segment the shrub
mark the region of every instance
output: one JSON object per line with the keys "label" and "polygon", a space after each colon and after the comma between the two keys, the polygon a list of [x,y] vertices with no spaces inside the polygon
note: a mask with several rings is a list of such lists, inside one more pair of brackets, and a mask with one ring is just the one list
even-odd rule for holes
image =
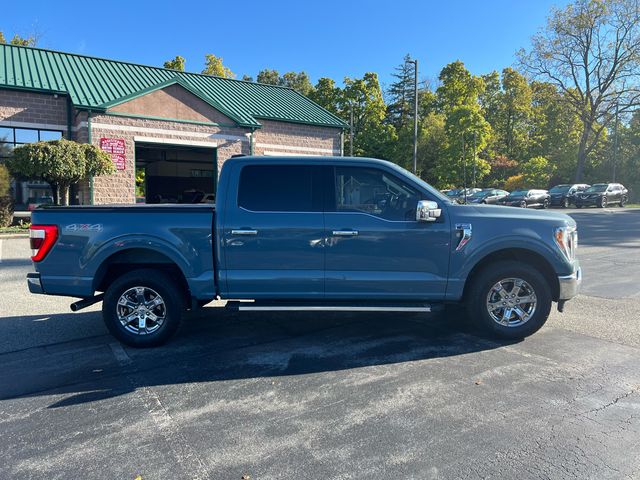
{"label": "shrub", "polygon": [[504,185],[504,189],[510,192],[516,190],[524,188],[525,181],[523,175],[516,175],[510,177],[505,181]]}
{"label": "shrub", "polygon": [[6,166],[0,163],[0,197],[6,196],[10,194],[10,177],[9,172]]}
{"label": "shrub", "polygon": [[14,207],[14,203],[12,197],[8,195],[0,196],[0,227],[7,227],[11,225],[13,220]]}

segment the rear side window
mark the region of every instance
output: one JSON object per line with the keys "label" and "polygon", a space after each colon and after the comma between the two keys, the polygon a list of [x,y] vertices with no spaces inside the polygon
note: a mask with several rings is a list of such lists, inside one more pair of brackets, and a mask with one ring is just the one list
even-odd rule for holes
{"label": "rear side window", "polygon": [[238,194],[238,206],[253,211],[298,212],[322,211],[322,194],[316,167],[293,165],[253,165],[244,167],[241,171]]}

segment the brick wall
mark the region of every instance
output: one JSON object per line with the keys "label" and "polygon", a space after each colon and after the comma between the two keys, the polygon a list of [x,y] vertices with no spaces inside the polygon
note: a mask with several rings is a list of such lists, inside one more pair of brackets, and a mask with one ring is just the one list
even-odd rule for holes
{"label": "brick wall", "polygon": [[56,98],[52,95],[46,94],[0,89],[0,125],[30,128],[46,128],[58,130],[63,130],[66,134],[67,126],[67,99],[64,95]]}
{"label": "brick wall", "polygon": [[[177,122],[105,115],[92,115],[91,123],[92,143],[99,146],[100,138],[121,138],[125,140],[126,150],[126,168],[110,176],[94,177],[94,204],[135,203],[135,137],[144,142],[155,143],[158,139],[170,144],[181,144],[205,147],[209,145],[217,148],[218,168],[220,168],[223,162],[235,154],[249,154],[248,130],[240,128],[229,128]],[[86,117],[79,123],[78,139],[87,139]],[[81,187],[81,198],[88,199],[88,183]]]}
{"label": "brick wall", "polygon": [[341,129],[268,120],[260,120],[262,127],[254,133],[254,154],[259,155],[317,155],[328,156],[341,154]]}

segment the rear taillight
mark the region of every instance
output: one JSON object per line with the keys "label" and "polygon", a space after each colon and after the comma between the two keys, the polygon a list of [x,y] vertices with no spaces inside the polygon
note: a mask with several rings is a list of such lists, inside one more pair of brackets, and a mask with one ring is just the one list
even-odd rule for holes
{"label": "rear taillight", "polygon": [[54,225],[32,225],[30,228],[30,244],[32,252],[31,260],[34,262],[38,262],[44,259],[55,243],[58,236],[58,228]]}

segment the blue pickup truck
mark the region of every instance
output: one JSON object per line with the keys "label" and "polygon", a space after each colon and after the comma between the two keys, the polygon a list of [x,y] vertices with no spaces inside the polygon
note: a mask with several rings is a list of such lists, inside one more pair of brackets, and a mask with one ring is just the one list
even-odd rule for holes
{"label": "blue pickup truck", "polygon": [[35,272],[27,275],[30,292],[80,298],[70,306],[74,311],[102,300],[104,321],[112,334],[125,344],[142,347],[162,344],[176,332],[185,309],[196,309],[214,299],[227,299],[227,308],[258,311],[360,311],[429,312],[448,303],[463,302],[469,318],[491,334],[509,338],[520,338],[536,332],[546,321],[554,300],[561,311],[565,301],[576,295],[581,281],[581,270],[576,256],[577,234],[575,221],[563,214],[485,205],[458,205],[419,178],[390,162],[366,158],[276,157],[243,157],[229,159],[223,166],[218,183],[217,204],[42,207],[33,212],[30,236]]}

